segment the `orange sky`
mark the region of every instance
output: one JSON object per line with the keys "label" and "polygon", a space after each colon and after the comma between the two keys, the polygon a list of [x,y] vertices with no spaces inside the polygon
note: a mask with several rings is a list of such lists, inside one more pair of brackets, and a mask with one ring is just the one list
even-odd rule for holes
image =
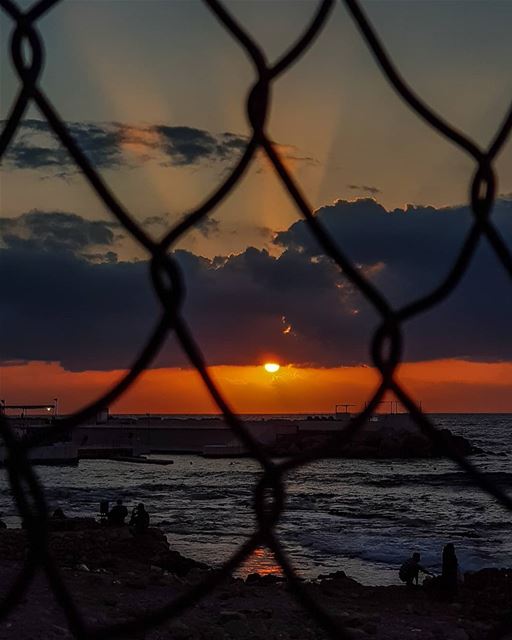
{"label": "orange sky", "polygon": [[[228,366],[211,367],[211,372],[235,410],[241,413],[333,412],[335,403],[349,402],[361,405],[375,388],[377,377],[373,369],[360,366],[325,369],[310,369],[283,366],[277,374],[269,374],[259,365],[242,367]],[[404,364],[399,371],[399,378],[427,412],[512,412],[512,363],[480,363],[452,360],[440,360],[427,362]],[[57,396],[61,412],[67,412],[78,408],[94,398],[120,377],[121,371],[100,372],[94,371],[75,373],[66,371],[54,363],[33,362],[29,364],[4,367],[1,372],[0,397],[8,403],[29,403],[46,402]],[[216,412],[195,372],[188,369],[154,369],[145,372],[125,396],[111,408],[111,412],[144,413],[201,413]]]}

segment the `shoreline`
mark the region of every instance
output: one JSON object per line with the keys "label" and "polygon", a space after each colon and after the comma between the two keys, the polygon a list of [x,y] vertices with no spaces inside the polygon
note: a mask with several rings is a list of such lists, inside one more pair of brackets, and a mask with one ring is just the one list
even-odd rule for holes
{"label": "shoreline", "polygon": [[[164,605],[203,580],[215,570],[173,551],[162,531],[155,528],[134,538],[127,528],[94,527],[50,532],[50,547],[65,580],[91,627],[129,621],[144,612]],[[309,594],[331,612],[352,634],[352,638],[386,640],[421,636],[422,640],[482,640],[512,605],[512,570],[487,569],[468,575],[454,602],[447,602],[423,588],[409,589],[404,586],[363,586],[341,572],[302,581]],[[175,620],[137,637],[159,640],[165,638],[200,640],[258,639],[281,640],[327,638],[309,614],[296,603],[289,591],[287,581],[272,574],[265,576],[251,574],[245,579],[228,577],[206,598]],[[48,587],[46,580],[40,574],[23,599],[0,628],[0,638],[71,638],[65,619]],[[26,552],[25,532],[20,529],[0,530],[1,597],[20,569]]]}

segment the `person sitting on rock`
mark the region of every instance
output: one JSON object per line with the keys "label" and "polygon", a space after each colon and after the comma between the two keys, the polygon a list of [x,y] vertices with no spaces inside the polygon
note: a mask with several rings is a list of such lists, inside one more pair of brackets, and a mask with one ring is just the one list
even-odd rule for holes
{"label": "person sitting on rock", "polygon": [[130,521],[130,527],[131,531],[135,534],[139,534],[143,533],[148,529],[150,520],[148,512],[146,511],[143,503],[139,503],[132,513]]}
{"label": "person sitting on rock", "polygon": [[433,577],[433,574],[424,568],[420,563],[421,556],[419,552],[414,552],[411,558],[404,562],[400,568],[399,573],[400,581],[405,582],[408,587],[412,587],[414,584],[418,585],[418,576],[420,572]]}
{"label": "person sitting on rock", "polygon": [[58,520],[62,520],[66,519],[66,517],[61,507],[55,509],[52,515],[52,519]]}
{"label": "person sitting on rock", "polygon": [[110,525],[117,526],[121,526],[125,524],[125,520],[128,515],[128,509],[123,505],[122,500],[119,499],[114,507],[109,511],[108,516],[108,521]]}

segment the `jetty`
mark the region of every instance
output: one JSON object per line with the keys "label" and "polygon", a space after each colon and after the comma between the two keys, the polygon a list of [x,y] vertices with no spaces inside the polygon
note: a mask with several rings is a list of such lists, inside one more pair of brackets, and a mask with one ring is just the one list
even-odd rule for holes
{"label": "jetty", "polygon": [[[211,458],[242,457],[251,454],[220,416],[183,417],[152,415],[132,416],[112,415],[105,409],[91,422],[75,427],[60,441],[33,449],[30,454],[34,463],[75,464],[81,459],[113,459],[129,462],[149,464],[172,464],[172,461],[147,458],[148,454],[193,454]],[[391,402],[389,411],[375,414],[368,418],[344,444],[338,436],[351,425],[355,416],[348,411],[352,404],[336,405],[334,414],[301,416],[285,418],[261,417],[243,421],[245,428],[269,455],[287,457],[329,442],[334,444],[331,455],[337,457],[378,459],[395,458],[427,458],[444,456],[445,445],[461,455],[470,455],[482,452],[464,437],[443,429],[435,442],[422,432],[407,412],[400,412],[397,403]],[[12,420],[22,438],[60,420],[53,412],[48,416],[19,416]],[[6,452],[0,451],[0,463],[5,458]]]}

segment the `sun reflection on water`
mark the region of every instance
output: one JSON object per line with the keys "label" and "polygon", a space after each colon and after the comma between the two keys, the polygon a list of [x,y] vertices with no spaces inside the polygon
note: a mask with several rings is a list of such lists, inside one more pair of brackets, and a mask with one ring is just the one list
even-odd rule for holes
{"label": "sun reflection on water", "polygon": [[245,561],[241,567],[236,572],[238,576],[245,577],[251,574],[256,573],[263,576],[273,574],[273,575],[282,576],[282,570],[271,551],[266,547],[258,547],[253,552]]}

